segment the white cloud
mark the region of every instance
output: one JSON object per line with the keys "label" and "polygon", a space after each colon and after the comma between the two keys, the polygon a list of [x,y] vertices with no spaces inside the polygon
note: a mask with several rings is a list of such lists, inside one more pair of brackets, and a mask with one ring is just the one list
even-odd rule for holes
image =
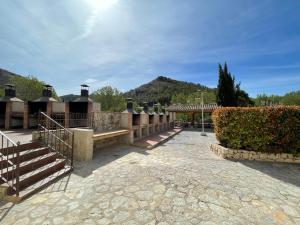
{"label": "white cloud", "polygon": [[83,2],[89,7],[91,11],[89,16],[85,22],[84,29],[84,31],[78,36],[73,39],[73,41],[78,41],[87,37],[91,34],[92,34],[94,28],[97,22],[99,21],[101,13],[105,13],[105,11],[109,10],[115,5],[118,3],[118,0],[87,0]]}
{"label": "white cloud", "polygon": [[88,84],[92,84],[93,83],[98,82],[98,80],[93,78],[89,78],[85,80],[84,83]]}

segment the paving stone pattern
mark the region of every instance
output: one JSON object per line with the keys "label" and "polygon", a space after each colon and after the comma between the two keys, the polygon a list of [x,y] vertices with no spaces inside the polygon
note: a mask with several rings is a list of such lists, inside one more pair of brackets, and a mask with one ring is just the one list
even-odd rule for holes
{"label": "paving stone pattern", "polygon": [[199,132],[183,131],[165,144],[152,150],[144,150],[136,147],[126,146],[121,146],[110,148],[97,152],[92,163],[77,163],[73,174],[57,182],[39,193],[17,205],[4,202],[0,203],[0,224],[11,225],[81,224],[116,224],[133,225],[137,224],[160,225],[174,224],[182,225],[199,224],[208,225],[221,224],[225,225],[240,224],[266,225],[271,224],[300,224],[300,165],[246,161],[231,161],[220,158],[210,151],[209,145],[216,142],[213,133],[206,137],[202,137]]}

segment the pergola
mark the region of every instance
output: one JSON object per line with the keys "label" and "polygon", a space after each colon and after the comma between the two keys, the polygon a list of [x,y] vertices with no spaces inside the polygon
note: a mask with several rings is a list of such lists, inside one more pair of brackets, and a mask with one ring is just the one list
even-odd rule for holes
{"label": "pergola", "polygon": [[175,104],[166,108],[166,110],[169,112],[182,113],[188,114],[192,116],[192,125],[194,125],[195,121],[195,114],[197,113],[201,113],[203,108],[203,112],[206,113],[211,113],[216,109],[222,107],[215,104],[191,104],[187,105],[177,104],[179,105]]}

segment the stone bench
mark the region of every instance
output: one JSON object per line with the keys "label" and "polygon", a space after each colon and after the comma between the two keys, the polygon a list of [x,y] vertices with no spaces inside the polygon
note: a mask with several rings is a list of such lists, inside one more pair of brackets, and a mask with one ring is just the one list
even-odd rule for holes
{"label": "stone bench", "polygon": [[130,131],[126,129],[119,129],[121,130],[105,131],[107,132],[94,133],[93,138],[94,141],[103,140],[109,138],[110,138],[126,135],[130,133]]}

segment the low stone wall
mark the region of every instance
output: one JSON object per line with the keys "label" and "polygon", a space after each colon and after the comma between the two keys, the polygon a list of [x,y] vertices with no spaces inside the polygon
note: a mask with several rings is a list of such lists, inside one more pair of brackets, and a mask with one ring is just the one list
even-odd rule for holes
{"label": "low stone wall", "polygon": [[273,153],[269,153],[252,151],[242,150],[238,150],[226,148],[217,144],[211,144],[210,149],[217,155],[225,159],[247,160],[267,161],[276,162],[299,163],[300,163],[300,157],[295,157],[294,155],[286,153],[279,153],[277,154]]}
{"label": "low stone wall", "polygon": [[121,127],[121,113],[109,112],[100,112],[98,113],[94,113],[93,128],[96,132],[106,131],[118,129]]}

